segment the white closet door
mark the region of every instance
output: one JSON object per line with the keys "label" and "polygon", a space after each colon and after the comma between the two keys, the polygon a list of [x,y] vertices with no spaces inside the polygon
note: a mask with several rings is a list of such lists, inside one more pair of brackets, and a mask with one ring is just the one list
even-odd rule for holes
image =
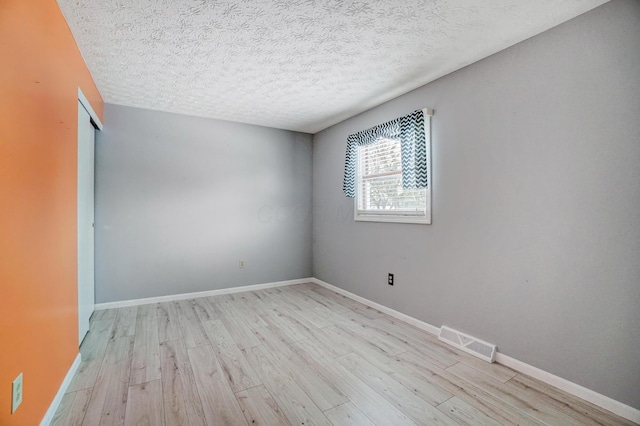
{"label": "white closet door", "polygon": [[95,305],[94,292],[94,179],[95,131],[89,114],[80,102],[78,102],[78,296],[79,328],[79,344],[89,330],[89,319],[94,310]]}

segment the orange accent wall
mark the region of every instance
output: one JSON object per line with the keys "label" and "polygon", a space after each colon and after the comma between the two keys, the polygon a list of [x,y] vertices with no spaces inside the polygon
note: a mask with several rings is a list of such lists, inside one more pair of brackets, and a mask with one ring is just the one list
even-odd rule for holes
{"label": "orange accent wall", "polygon": [[[78,352],[77,295],[76,201],[77,193],[77,90],[80,86],[102,121],[103,101],[82,58],[65,20],[55,0],[0,0],[0,425],[38,425],[49,407]],[[11,382],[21,371],[24,378],[23,403],[15,414],[11,414]]]}

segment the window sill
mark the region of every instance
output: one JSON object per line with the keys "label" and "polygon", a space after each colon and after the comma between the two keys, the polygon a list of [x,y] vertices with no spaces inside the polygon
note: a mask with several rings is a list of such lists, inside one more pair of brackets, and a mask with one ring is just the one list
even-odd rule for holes
{"label": "window sill", "polygon": [[431,224],[431,219],[429,213],[425,216],[406,216],[400,215],[396,216],[392,215],[375,215],[369,214],[365,215],[361,214],[356,214],[354,218],[356,221],[371,222],[402,223],[415,224],[422,224],[426,225]]}

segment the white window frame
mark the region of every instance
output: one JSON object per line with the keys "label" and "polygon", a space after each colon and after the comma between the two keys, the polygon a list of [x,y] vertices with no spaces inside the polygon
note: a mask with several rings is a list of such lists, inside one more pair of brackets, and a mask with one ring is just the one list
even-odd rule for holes
{"label": "white window frame", "polygon": [[[400,223],[421,224],[431,224],[431,178],[432,174],[431,161],[431,116],[434,113],[429,109],[424,109],[424,116],[425,122],[424,129],[425,133],[426,149],[427,179],[426,198],[424,214],[404,213],[392,211],[369,213],[358,209],[358,202],[362,188],[362,180],[360,174],[360,163],[356,164],[355,186],[356,192],[354,199],[354,221],[375,222]],[[359,152],[356,161],[359,161]]]}

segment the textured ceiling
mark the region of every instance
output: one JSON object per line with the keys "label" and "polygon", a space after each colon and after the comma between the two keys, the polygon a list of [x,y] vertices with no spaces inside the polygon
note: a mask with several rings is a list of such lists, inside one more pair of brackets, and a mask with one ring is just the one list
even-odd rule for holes
{"label": "textured ceiling", "polygon": [[370,0],[360,1],[338,0],[58,0],[58,1],[105,102],[314,133],[532,36],[606,2],[602,0]]}

